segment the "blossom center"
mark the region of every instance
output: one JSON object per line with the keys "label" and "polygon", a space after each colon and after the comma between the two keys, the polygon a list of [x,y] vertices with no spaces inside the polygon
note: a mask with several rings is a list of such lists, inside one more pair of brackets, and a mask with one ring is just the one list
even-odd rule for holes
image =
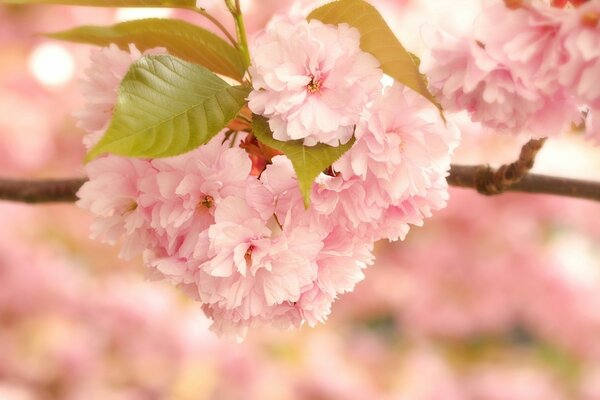
{"label": "blossom center", "polygon": [[245,261],[247,266],[251,266],[252,262],[252,255],[255,248],[255,246],[254,245],[250,245],[247,250],[244,256]]}
{"label": "blossom center", "polygon": [[214,199],[213,197],[209,195],[206,195],[200,200],[199,205],[208,209],[213,207],[214,203]]}
{"label": "blossom center", "polygon": [[314,76],[311,76],[311,81],[307,84],[306,88],[309,93],[312,94],[319,93],[321,89],[323,82],[323,80]]}
{"label": "blossom center", "polygon": [[600,16],[599,12],[591,11],[586,13],[582,16],[582,24],[585,26],[593,28],[597,27],[600,20]]}
{"label": "blossom center", "polygon": [[132,201],[124,210],[122,213],[123,216],[131,213],[137,209],[138,207],[138,206],[137,202],[133,201]]}
{"label": "blossom center", "polygon": [[517,9],[522,7],[523,5],[523,1],[521,0],[504,0],[504,2],[507,8],[512,9]]}

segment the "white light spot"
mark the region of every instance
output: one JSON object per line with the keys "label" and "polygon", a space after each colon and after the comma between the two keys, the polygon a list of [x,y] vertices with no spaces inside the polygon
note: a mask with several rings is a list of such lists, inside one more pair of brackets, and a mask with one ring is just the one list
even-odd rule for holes
{"label": "white light spot", "polygon": [[381,80],[381,82],[385,87],[390,86],[390,87],[394,85],[394,80],[391,76],[387,75],[384,74]]}
{"label": "white light spot", "polygon": [[553,245],[552,249],[554,257],[558,262],[559,271],[564,279],[573,284],[579,285],[581,287],[596,287],[600,281],[600,275],[598,253],[595,249],[594,243],[584,235],[578,232],[563,232],[555,237],[552,243]]}
{"label": "white light spot", "polygon": [[240,5],[243,12],[247,12],[251,11],[254,7],[255,5],[254,1],[250,0],[241,0]]}
{"label": "white light spot", "polygon": [[125,21],[141,19],[152,18],[164,18],[168,17],[172,14],[172,10],[167,8],[117,8],[116,19],[119,21]]}
{"label": "white light spot", "polygon": [[59,45],[51,43],[46,43],[38,46],[34,49],[29,58],[28,66],[30,71],[34,76],[42,85],[50,87],[56,87],[61,86],[69,82],[73,75],[74,71],[74,62],[70,53],[63,47]]}

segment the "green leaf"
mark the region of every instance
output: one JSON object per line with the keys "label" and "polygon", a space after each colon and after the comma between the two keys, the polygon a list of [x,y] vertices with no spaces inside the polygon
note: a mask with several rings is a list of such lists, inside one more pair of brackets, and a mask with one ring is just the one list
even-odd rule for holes
{"label": "green leaf", "polygon": [[250,89],[238,86],[233,87],[205,68],[173,57],[174,56],[146,56],[134,63],[126,75],[119,89],[119,96],[110,126],[101,140],[88,154],[87,161],[107,152],[124,156],[151,158],[174,156],[190,151],[207,142],[226,126],[238,113],[245,104]]}
{"label": "green leaf", "polygon": [[363,0],[337,0],[318,8],[309,14],[308,19],[316,19],[327,24],[336,24],[346,23],[360,31],[361,35],[361,48],[378,59],[381,64],[382,69],[386,74],[420,94],[430,101],[442,112],[442,108],[435,98],[428,89],[426,77],[419,72],[418,63],[413,56],[404,48],[375,7]]}
{"label": "green leaf", "polygon": [[114,43],[125,51],[132,42],[141,51],[157,47],[165,47],[169,53],[182,59],[202,65],[216,73],[231,77],[239,81],[243,78],[245,68],[242,55],[238,50],[213,33],[197,26],[183,21],[172,19],[144,19],[119,23],[110,27],[96,26],[84,26],[61,32],[46,35],[52,38],[74,42],[104,46]]}
{"label": "green leaf", "polygon": [[107,7],[159,7],[182,8],[189,8],[195,6],[195,0],[0,0],[0,3],[17,4],[54,4],[67,5],[84,6]]}
{"label": "green leaf", "polygon": [[330,166],[352,147],[355,141],[354,137],[346,144],[335,147],[324,144],[320,144],[313,146],[303,146],[303,140],[284,141],[280,141],[273,138],[267,119],[261,116],[253,115],[253,133],[260,142],[270,147],[282,152],[289,158],[292,163],[297,176],[300,189],[304,199],[305,206],[308,208],[310,204],[310,196],[313,182],[318,175]]}

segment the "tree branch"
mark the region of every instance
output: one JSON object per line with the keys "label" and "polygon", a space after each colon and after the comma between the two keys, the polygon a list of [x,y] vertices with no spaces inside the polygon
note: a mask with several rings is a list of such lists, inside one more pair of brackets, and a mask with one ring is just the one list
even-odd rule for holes
{"label": "tree branch", "polygon": [[534,165],[536,155],[543,146],[547,138],[540,139],[532,139],[522,147],[518,160],[512,163],[503,165],[499,168],[495,170],[490,167],[483,167],[479,169],[476,181],[476,188],[480,194],[491,195],[500,194],[520,181],[524,178]]}
{"label": "tree branch", "polygon": [[[32,204],[62,202],[73,202],[77,200],[76,192],[86,181],[85,177],[60,180],[20,180],[0,179],[0,200],[5,200]],[[518,192],[564,196],[591,200],[600,202],[600,182],[573,179],[526,173],[519,181],[504,188],[502,192]],[[487,176],[490,170],[489,166],[479,165],[474,166],[452,165],[448,181],[451,186],[474,189],[481,191],[481,176]],[[483,193],[488,195],[501,194],[496,192],[492,193]],[[490,169],[496,173],[498,170]]]}
{"label": "tree branch", "polygon": [[488,173],[490,167],[481,165],[475,166],[452,165],[450,173],[448,177],[448,183],[452,186],[475,189],[483,194],[490,195],[499,194],[505,192],[520,192],[538,194],[545,194],[572,197],[577,198],[598,201],[600,202],[600,182],[556,177],[551,176],[527,173],[517,182],[505,188],[499,193],[486,193],[481,191],[481,176]]}
{"label": "tree branch", "polygon": [[32,204],[58,202],[73,202],[77,200],[76,193],[86,180],[85,178],[73,178],[75,179],[53,180],[22,180],[0,179],[0,200],[7,200]]}
{"label": "tree branch", "polygon": [[[536,155],[543,145],[546,139],[532,139],[523,146],[517,161],[504,165],[497,169],[484,165],[470,166],[452,165],[448,179],[448,183],[452,186],[475,189],[480,193],[486,195],[496,195],[507,191],[557,195],[600,201],[600,182],[587,181],[533,174],[528,173],[534,164]],[[86,181],[85,177],[61,180],[20,180],[0,179],[0,200],[5,200],[28,203],[73,202],[77,200],[76,193]]]}

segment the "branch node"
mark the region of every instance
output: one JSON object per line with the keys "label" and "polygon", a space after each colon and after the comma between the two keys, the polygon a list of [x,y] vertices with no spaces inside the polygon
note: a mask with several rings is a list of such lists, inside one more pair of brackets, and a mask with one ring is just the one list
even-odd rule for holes
{"label": "branch node", "polygon": [[493,169],[489,166],[483,166],[477,171],[476,178],[476,188],[479,193],[486,195],[495,195],[503,193],[513,185],[521,181],[528,173],[534,165],[536,155],[544,145],[546,138],[533,139],[528,142],[522,147],[518,160],[512,163],[503,165],[496,170]]}

